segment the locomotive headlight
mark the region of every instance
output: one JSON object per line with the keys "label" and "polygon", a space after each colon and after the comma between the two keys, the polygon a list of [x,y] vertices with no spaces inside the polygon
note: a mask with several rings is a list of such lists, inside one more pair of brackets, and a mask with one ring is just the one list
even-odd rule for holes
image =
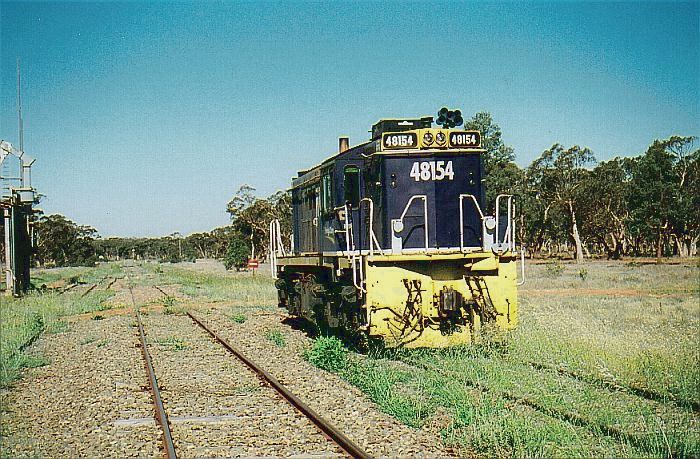
{"label": "locomotive headlight", "polygon": [[395,233],[399,233],[403,231],[404,227],[404,225],[402,221],[398,220],[394,220],[393,223],[393,229]]}
{"label": "locomotive headlight", "polygon": [[446,144],[447,139],[446,135],[442,132],[438,132],[436,136],[436,144],[439,146],[445,146]]}
{"label": "locomotive headlight", "polygon": [[484,224],[487,230],[492,231],[495,229],[496,223],[496,219],[492,216],[486,216],[484,219]]}
{"label": "locomotive headlight", "polygon": [[423,137],[423,144],[427,146],[431,145],[434,141],[434,137],[432,133],[428,132],[426,132]]}

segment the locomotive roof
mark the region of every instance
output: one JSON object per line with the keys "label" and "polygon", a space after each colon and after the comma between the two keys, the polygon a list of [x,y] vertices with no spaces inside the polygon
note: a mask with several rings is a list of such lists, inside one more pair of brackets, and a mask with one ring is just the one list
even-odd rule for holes
{"label": "locomotive roof", "polygon": [[326,165],[334,161],[342,159],[348,160],[363,159],[363,155],[368,155],[374,153],[376,150],[377,141],[370,141],[354,146],[343,152],[338,153],[326,159],[312,168],[304,170],[298,172],[298,176],[292,180],[292,188],[295,188],[308,182],[313,181],[319,177],[321,169]]}

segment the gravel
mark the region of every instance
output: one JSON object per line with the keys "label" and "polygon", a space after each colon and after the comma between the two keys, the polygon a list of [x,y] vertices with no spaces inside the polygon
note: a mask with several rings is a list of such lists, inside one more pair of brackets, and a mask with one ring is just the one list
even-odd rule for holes
{"label": "gravel", "polygon": [[128,418],[152,418],[151,394],[143,388],[147,383],[146,376],[136,338],[133,317],[117,316],[98,321],[84,320],[71,323],[69,330],[59,334],[45,335],[31,350],[50,359],[50,365],[30,370],[6,395],[5,405],[9,411],[4,413],[2,422],[5,438],[3,453],[10,457],[160,457],[160,431],[153,422],[131,427],[119,425],[116,420]]}
{"label": "gravel", "polygon": [[[308,420],[271,389],[261,383],[258,377],[199,328],[186,316],[152,314],[143,318],[149,346],[166,411],[171,420],[173,438],[179,457],[243,457],[296,456],[332,457],[342,456],[341,451],[332,443]],[[215,418],[215,422],[202,422],[202,417]]]}
{"label": "gravel", "polygon": [[[31,352],[48,358],[50,365],[29,370],[13,389],[2,392],[1,414],[2,457],[162,457],[161,430],[153,420],[152,401],[141,352],[127,279],[119,279],[111,288],[116,294],[110,302],[127,308],[103,312],[104,320],[92,320],[86,315],[72,317],[67,331],[44,336],[30,348]],[[134,300],[140,305],[151,305],[143,317],[149,346],[179,457],[338,457],[343,455],[318,429],[187,317],[156,312],[163,297],[155,288],[141,285],[133,288]],[[242,324],[235,323],[227,316],[228,310],[215,308],[197,313],[217,332],[272,374],[318,413],[375,457],[448,457],[454,454],[443,446],[434,428],[414,429],[383,413],[364,394],[335,375],[314,367],[301,358],[301,353],[311,342],[303,332],[281,323],[282,313],[246,309],[247,320]],[[269,331],[279,331],[284,337],[284,346],[274,345],[269,338]],[[178,296],[178,286],[162,286],[168,295]],[[139,279],[137,273],[129,272],[130,276]]]}
{"label": "gravel", "polygon": [[[267,313],[253,314],[242,324],[235,323],[218,309],[211,309],[206,312],[195,313],[209,324],[212,329],[277,378],[310,406],[368,452],[375,457],[454,457],[454,452],[443,447],[438,436],[427,428],[417,429],[405,425],[382,411],[360,391],[337,376],[312,366],[301,357],[302,352],[310,343],[310,339],[302,332],[280,323],[284,315]],[[265,332],[278,329],[284,336],[287,344],[283,347],[276,346],[265,337]]]}

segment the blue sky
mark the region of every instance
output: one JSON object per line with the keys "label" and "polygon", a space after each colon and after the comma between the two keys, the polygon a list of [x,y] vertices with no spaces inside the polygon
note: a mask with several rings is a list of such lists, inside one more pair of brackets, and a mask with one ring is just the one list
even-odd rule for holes
{"label": "blue sky", "polygon": [[35,157],[34,183],[45,196],[40,208],[96,227],[102,235],[142,236],[207,230],[228,223],[225,204],[243,182],[256,187],[261,197],[289,186],[291,176],[335,152],[339,135],[350,135],[352,145],[367,140],[369,127],[382,117],[433,115],[442,105],[461,108],[466,115],[489,110],[502,128],[505,142],[515,147],[518,165],[524,166],[555,142],[589,146],[599,159],[642,153],[654,138],[700,134],[700,3],[449,3],[445,2],[357,3],[8,3],[0,1],[0,138],[17,142],[15,59],[22,61],[26,151]]}

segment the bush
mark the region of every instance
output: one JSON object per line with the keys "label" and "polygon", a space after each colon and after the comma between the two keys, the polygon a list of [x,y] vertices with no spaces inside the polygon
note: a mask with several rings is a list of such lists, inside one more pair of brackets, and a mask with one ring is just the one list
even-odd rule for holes
{"label": "bush", "polygon": [[240,324],[244,323],[247,319],[245,315],[241,314],[235,314],[231,316],[231,320],[236,323]]}
{"label": "bush", "polygon": [[346,368],[348,359],[348,351],[337,337],[319,337],[314,342],[312,346],[304,352],[303,357],[308,361],[315,366],[330,372],[339,372]]}
{"label": "bush", "polygon": [[224,258],[224,264],[226,269],[229,270],[232,268],[240,269],[246,267],[250,252],[248,245],[239,235],[234,235],[229,241],[229,243],[226,254]]}
{"label": "bush", "polygon": [[551,278],[555,278],[559,277],[563,273],[564,269],[563,265],[557,260],[556,260],[548,264],[545,270],[546,276]]}
{"label": "bush", "polygon": [[265,337],[274,344],[278,347],[286,347],[286,341],[283,334],[278,330],[273,331],[269,331],[265,333]]}
{"label": "bush", "polygon": [[579,276],[584,283],[587,279],[588,275],[588,270],[585,268],[581,268],[579,271]]}

